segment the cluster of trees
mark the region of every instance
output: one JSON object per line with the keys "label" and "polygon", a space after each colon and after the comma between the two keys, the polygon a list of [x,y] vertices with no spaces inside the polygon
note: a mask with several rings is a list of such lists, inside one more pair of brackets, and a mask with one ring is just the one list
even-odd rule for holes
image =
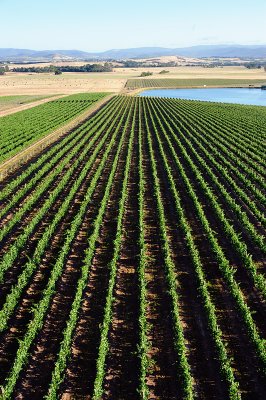
{"label": "cluster of trees", "polygon": [[266,66],[265,62],[251,62],[253,63],[249,63],[245,64],[245,67],[249,69],[260,69],[264,68],[264,71],[266,71]]}
{"label": "cluster of trees", "polygon": [[150,67],[174,67],[178,65],[177,63],[173,61],[169,62],[163,62],[157,61],[151,62],[141,61],[127,60],[125,61],[119,61],[122,67],[127,68],[131,68]]}
{"label": "cluster of trees", "polygon": [[113,66],[111,63],[107,63],[107,62],[102,65],[100,64],[88,64],[81,66],[66,66],[58,67],[59,70],[63,72],[112,72],[113,70]]}
{"label": "cluster of trees", "polygon": [[0,64],[0,75],[4,75],[5,73],[9,71],[9,69],[7,65],[3,65],[1,66]]}
{"label": "cluster of trees", "polygon": [[12,72],[24,72],[45,73],[52,72],[56,73],[55,72],[60,69],[59,68],[52,65],[48,66],[40,67],[31,67],[27,66],[23,67],[12,68]]}
{"label": "cluster of trees", "polygon": [[151,72],[142,72],[140,76],[140,77],[144,77],[153,75],[153,73]]}
{"label": "cluster of trees", "polygon": [[28,66],[23,67],[13,68],[12,71],[15,72],[20,72],[43,73],[55,73],[55,75],[59,75],[63,72],[112,72],[113,68],[112,64],[107,62],[102,65],[100,64],[88,64],[80,66],[73,66],[69,65],[63,66],[56,66],[52,65],[44,67],[26,67]]}

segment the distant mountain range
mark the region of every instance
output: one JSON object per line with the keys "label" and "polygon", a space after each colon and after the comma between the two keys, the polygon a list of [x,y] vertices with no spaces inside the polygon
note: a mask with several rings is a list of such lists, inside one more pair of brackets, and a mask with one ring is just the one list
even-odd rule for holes
{"label": "distant mountain range", "polygon": [[60,61],[64,60],[68,61],[79,60],[105,60],[112,59],[119,60],[124,59],[149,58],[165,56],[176,56],[197,58],[210,57],[227,57],[250,58],[266,58],[266,45],[200,45],[190,47],[170,49],[171,48],[155,47],[147,47],[124,49],[115,49],[102,52],[87,52],[76,50],[46,50],[40,51],[25,49],[0,48],[0,60],[3,61],[17,62],[44,61]]}
{"label": "distant mountain range", "polygon": [[110,50],[99,54],[102,56],[116,59],[127,58],[147,58],[165,56],[179,56],[196,58],[209,57],[232,57],[261,58],[266,57],[266,45],[249,46],[241,45],[234,46],[226,45],[199,45],[201,46],[196,46],[181,48],[177,48],[173,49],[157,47],[150,47],[136,48],[117,50]]}

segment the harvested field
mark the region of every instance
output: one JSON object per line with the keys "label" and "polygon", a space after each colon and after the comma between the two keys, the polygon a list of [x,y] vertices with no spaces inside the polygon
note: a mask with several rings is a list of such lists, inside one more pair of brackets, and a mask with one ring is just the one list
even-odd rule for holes
{"label": "harvested field", "polygon": [[[3,76],[0,76],[0,96],[19,95],[34,95],[67,94],[85,92],[111,92],[116,93],[121,92],[124,88],[128,79],[135,79],[140,77],[141,73],[148,71],[153,73],[152,79],[163,79],[160,73],[164,68],[155,67],[155,68],[145,67],[147,68],[114,68],[113,72],[103,73],[66,73],[56,76],[54,74],[42,73],[44,74],[14,73],[10,72]],[[186,67],[181,66],[179,67],[168,67],[169,72],[166,77],[170,79],[186,80],[189,85],[195,84],[194,80],[206,81],[210,80],[223,80],[227,86],[232,80],[259,81],[263,80],[265,82],[266,78],[263,70],[253,69],[248,69],[244,67],[226,67],[218,68]]]}

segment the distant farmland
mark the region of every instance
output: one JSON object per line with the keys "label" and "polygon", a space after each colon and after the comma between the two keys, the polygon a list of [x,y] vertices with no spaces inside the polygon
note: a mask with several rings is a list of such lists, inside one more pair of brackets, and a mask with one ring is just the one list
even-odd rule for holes
{"label": "distant farmland", "polygon": [[206,78],[196,79],[172,79],[168,78],[164,79],[153,79],[148,78],[144,79],[127,79],[126,87],[130,89],[145,88],[153,87],[151,88],[167,88],[190,87],[214,86],[229,87],[248,87],[249,85],[260,86],[264,84],[265,80],[239,79],[210,79]]}
{"label": "distant farmland", "polygon": [[[266,229],[265,164],[266,108],[158,98],[114,96],[111,100],[79,126],[60,138],[11,174],[1,183],[0,200],[0,385],[3,399],[83,399],[219,399],[266,399],[265,375],[266,369],[265,335],[266,331],[265,233]],[[101,98],[103,94],[83,94],[53,102],[19,113],[18,117],[3,117],[3,138],[1,142],[2,160],[24,148]],[[128,87],[153,83],[160,80],[128,80]],[[16,132],[16,142],[12,138],[11,132]]]}

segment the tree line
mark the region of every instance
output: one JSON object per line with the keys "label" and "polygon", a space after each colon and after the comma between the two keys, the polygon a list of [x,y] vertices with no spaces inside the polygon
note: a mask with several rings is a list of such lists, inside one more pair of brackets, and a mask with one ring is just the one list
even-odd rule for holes
{"label": "tree line", "polygon": [[99,64],[88,64],[80,66],[72,66],[68,65],[64,66],[56,66],[52,65],[44,67],[20,67],[14,68],[13,67],[12,72],[20,72],[41,73],[52,73],[59,74],[63,72],[112,72],[113,68],[112,64],[110,63],[104,63],[103,65]]}

